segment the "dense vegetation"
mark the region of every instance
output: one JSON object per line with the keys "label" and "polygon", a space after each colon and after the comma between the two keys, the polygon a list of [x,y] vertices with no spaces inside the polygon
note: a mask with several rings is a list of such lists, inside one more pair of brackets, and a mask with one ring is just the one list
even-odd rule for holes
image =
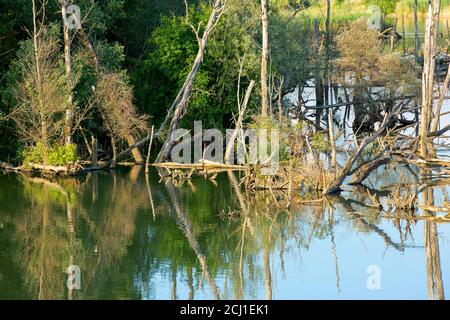
{"label": "dense vegetation", "polygon": [[[113,0],[103,1],[75,1],[81,10],[82,30],[69,30],[71,41],[71,74],[64,71],[64,42],[60,1],[36,1],[39,35],[41,46],[40,59],[47,64],[41,66],[44,80],[39,84],[35,72],[33,44],[33,17],[32,2],[24,0],[2,0],[0,11],[2,25],[0,29],[0,152],[1,158],[19,163],[32,147],[54,149],[63,144],[65,136],[71,135],[80,155],[85,158],[89,151],[84,142],[92,136],[97,137],[106,157],[125,143],[131,143],[143,136],[151,125],[158,126],[164,119],[168,108],[174,100],[186,77],[196,56],[198,46],[192,26],[200,26],[199,33],[203,31],[211,10],[208,1],[190,1],[187,17],[183,1],[176,0],[160,1]],[[183,126],[190,127],[194,119],[203,121],[204,125],[221,129],[230,127],[237,108],[238,77],[242,88],[260,77],[260,56],[261,36],[258,1],[246,0],[233,0],[217,26],[209,42],[203,63],[196,77],[187,113],[183,120]],[[312,78],[312,64],[319,62],[311,49],[312,18],[319,18],[324,29],[323,9],[327,1],[301,0],[269,0],[270,30],[270,99],[275,101],[280,84],[283,96]],[[355,8],[375,3],[387,13],[394,11],[396,1],[355,1],[333,0],[333,27],[337,28],[345,22],[356,18],[359,14],[339,20],[340,10],[351,4]],[[70,109],[75,111],[71,132],[64,125],[65,112]],[[260,89],[255,91],[250,102],[250,110],[258,109]],[[119,112],[111,115],[106,111],[127,104],[125,115]],[[122,93],[114,97],[107,95],[119,87]],[[42,99],[36,89],[41,86]],[[92,57],[92,46],[98,57]],[[46,126],[35,126],[38,121]],[[132,123],[123,124],[130,119]]]}

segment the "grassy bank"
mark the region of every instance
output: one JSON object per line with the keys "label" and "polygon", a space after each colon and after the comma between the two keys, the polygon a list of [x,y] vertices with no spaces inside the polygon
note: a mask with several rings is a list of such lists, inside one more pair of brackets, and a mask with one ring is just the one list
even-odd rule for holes
{"label": "grassy bank", "polygon": [[[333,22],[336,23],[355,20],[357,18],[370,15],[368,1],[364,0],[332,0],[332,11],[331,13]],[[396,17],[413,17],[414,9],[414,0],[399,0],[396,6],[395,11],[389,14],[389,16]],[[321,0],[306,10],[306,14],[312,18],[318,18],[321,20],[326,18],[326,0]],[[450,18],[450,0],[441,0],[441,18]],[[424,16],[426,13],[428,0],[418,0],[418,12],[420,16]]]}

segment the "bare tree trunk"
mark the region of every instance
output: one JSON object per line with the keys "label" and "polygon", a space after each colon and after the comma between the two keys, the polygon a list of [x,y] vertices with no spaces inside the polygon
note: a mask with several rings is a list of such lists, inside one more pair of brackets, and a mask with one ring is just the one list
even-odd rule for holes
{"label": "bare tree trunk", "polygon": [[[162,147],[157,157],[156,162],[163,162],[168,160],[175,141],[174,134],[187,110],[192,88],[193,82],[203,60],[204,54],[210,35],[224,11],[226,4],[226,0],[215,0],[212,11],[201,39],[198,39],[198,44],[199,46],[197,55],[191,70],[185,81],[181,91],[178,95],[179,101],[176,105],[175,109],[165,142]],[[159,130],[158,135],[161,133]]]}
{"label": "bare tree trunk", "polygon": [[406,56],[406,43],[405,26],[405,18],[403,14],[402,17],[402,44],[403,52],[403,56]]}
{"label": "bare tree trunk", "polygon": [[[65,67],[66,73],[66,80],[70,91],[72,90],[72,77],[71,54],[71,42],[69,30],[68,26],[66,22],[68,1],[66,0],[61,0],[60,3],[61,7],[62,21],[63,26],[64,48]],[[70,92],[67,103],[65,119],[64,138],[64,143],[67,145],[72,143],[72,133],[73,113],[72,102],[73,98],[72,96],[72,92]]]}
{"label": "bare tree trunk", "polygon": [[440,0],[434,0],[429,2],[428,7],[428,11],[425,34],[424,53],[424,67],[422,77],[422,101],[420,125],[419,136],[420,134],[419,152],[422,157],[426,158],[428,153],[427,142],[428,131],[430,124],[433,105],[433,94],[435,70],[435,62],[437,35],[437,31],[440,8]]}
{"label": "bare tree trunk", "polygon": [[111,136],[111,145],[113,154],[112,159],[110,163],[108,163],[110,168],[115,168],[117,164],[117,148],[115,138],[112,133]]}
{"label": "bare tree trunk", "polygon": [[150,138],[147,155],[146,161],[145,172],[147,174],[151,173],[150,172],[149,163],[150,161],[151,151],[153,140],[154,126],[153,127],[152,125],[150,134]]}
{"label": "bare tree trunk", "polygon": [[418,18],[417,14],[418,6],[417,1],[419,0],[414,0],[414,35],[415,39],[414,44],[416,64],[417,63],[419,62],[419,44],[418,25]]}
{"label": "bare tree trunk", "polygon": [[383,122],[378,130],[370,136],[364,139],[359,146],[355,153],[349,158],[337,177],[323,192],[324,195],[331,194],[341,191],[341,186],[347,176],[351,173],[353,165],[358,159],[361,155],[365,148],[378,138],[382,134],[386,128],[393,114],[390,113],[385,115]]}
{"label": "bare tree trunk", "polygon": [[[139,149],[140,148],[133,148],[131,151],[136,164],[144,164],[144,159]],[[130,147],[136,143],[136,142],[133,136],[129,133],[126,134],[126,139],[128,143],[129,147]]]}
{"label": "bare tree trunk", "polygon": [[97,167],[98,163],[97,159],[98,153],[98,145],[97,140],[93,135],[92,138],[92,162],[91,166],[94,168]]}
{"label": "bare tree trunk", "polygon": [[226,163],[229,164],[234,159],[229,159],[231,154],[231,152],[234,147],[234,142],[241,128],[242,123],[248,103],[255,82],[256,81],[252,80],[249,85],[246,91],[245,97],[241,108],[239,111],[239,115],[237,120],[236,123],[235,128],[228,142],[228,145],[226,146],[226,150],[224,158]]}
{"label": "bare tree trunk", "polygon": [[40,72],[40,65],[38,53],[39,51],[38,34],[39,34],[37,22],[37,10],[35,2],[35,0],[32,0],[32,4],[33,22],[33,40],[35,59],[35,65],[37,77],[38,87],[38,91],[40,92],[41,81]]}
{"label": "bare tree trunk", "polygon": [[443,87],[440,93],[439,98],[434,116],[433,122],[431,130],[432,132],[436,132],[438,129],[439,122],[440,118],[440,115],[443,104],[444,99],[447,92],[450,81],[450,66],[449,66],[446,77],[444,81]]}
{"label": "bare tree trunk", "polygon": [[83,28],[82,28],[78,31],[80,32],[85,43],[92,57],[96,71],[99,72],[100,70],[100,64],[98,56],[98,54],[94,45],[94,44],[89,37],[85,32]]}
{"label": "bare tree trunk", "polygon": [[261,97],[262,101],[261,110],[262,115],[268,115],[268,97],[267,76],[268,78],[267,72],[269,56],[269,40],[268,21],[267,4],[267,0],[261,0],[261,9],[262,17],[261,15],[262,25],[262,47],[261,70]]}
{"label": "bare tree trunk", "polygon": [[[326,104],[330,104],[329,97],[329,69],[330,65],[329,62],[330,56],[331,34],[330,26],[331,12],[331,4],[330,0],[327,0],[327,6],[326,29],[326,41],[325,46],[326,44],[325,61],[325,75],[324,77],[326,82],[325,89],[325,98]],[[334,170],[337,164],[336,161],[336,146],[334,133],[333,112],[333,108],[327,109],[329,138],[331,145],[332,149],[331,154],[331,166]]]}
{"label": "bare tree trunk", "polygon": [[[315,70],[315,85],[316,107],[320,107],[324,105],[324,99],[323,86],[322,79],[320,75],[319,65],[320,65],[318,60],[315,64],[316,65]],[[316,59],[318,59],[320,53],[319,50],[319,22],[317,18],[314,21],[314,48]],[[317,109],[315,114],[316,122],[316,128],[320,127],[321,117],[322,113],[322,109]]]}
{"label": "bare tree trunk", "polygon": [[[37,82],[36,88],[38,97],[38,101],[40,113],[40,126],[41,142],[44,146],[48,146],[47,126],[43,112],[44,112],[44,108],[42,98],[42,84],[40,63],[39,54],[40,47],[39,44],[39,35],[41,31],[39,28],[38,23],[37,10],[35,0],[32,0],[33,27],[33,42],[35,61],[36,78]],[[45,164],[46,162],[47,158],[43,158]]]}
{"label": "bare tree trunk", "polygon": [[328,124],[329,138],[332,150],[331,151],[331,166],[334,170],[337,166],[337,159],[336,161],[337,156],[336,145],[334,133],[333,113],[333,109],[332,108],[328,110]]}
{"label": "bare tree trunk", "polygon": [[393,26],[393,27],[391,31],[391,45],[390,43],[391,48],[390,49],[392,53],[395,49],[395,41],[397,25],[397,20],[396,18]]}

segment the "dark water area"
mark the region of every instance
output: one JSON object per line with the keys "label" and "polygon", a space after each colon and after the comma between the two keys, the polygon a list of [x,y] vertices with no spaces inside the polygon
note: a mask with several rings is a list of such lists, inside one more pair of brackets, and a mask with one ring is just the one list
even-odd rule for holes
{"label": "dark water area", "polygon": [[[399,177],[412,186],[419,196],[419,202],[441,206],[448,198],[448,188],[445,179],[429,179],[424,183],[415,179],[423,177],[416,168],[381,168],[368,179],[367,186],[378,192],[384,211],[371,207],[367,194],[359,188],[346,187],[342,195],[309,202],[297,202],[287,209],[281,194],[262,192],[249,193],[238,187],[239,174],[223,173],[214,181],[199,176],[183,183],[160,179],[155,170],[147,178],[142,167],[122,168],[115,171],[90,173],[82,177],[52,180],[12,174],[0,174],[0,299],[443,299],[450,287],[450,224],[434,219],[402,219],[389,217],[387,196]],[[71,265],[79,266],[81,274],[80,289],[68,289],[66,270]],[[416,216],[424,216],[423,209],[417,209]]]}

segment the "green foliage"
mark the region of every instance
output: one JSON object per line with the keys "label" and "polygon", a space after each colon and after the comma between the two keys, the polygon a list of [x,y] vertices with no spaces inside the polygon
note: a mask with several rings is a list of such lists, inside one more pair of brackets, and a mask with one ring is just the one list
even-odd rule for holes
{"label": "green foliage", "polygon": [[330,146],[330,144],[325,134],[318,132],[316,132],[312,134],[310,138],[311,142],[311,147],[315,150],[321,152],[325,152],[329,150]]}
{"label": "green foliage", "polygon": [[[246,24],[253,20],[250,10],[252,1],[246,0],[239,0],[230,5],[229,11],[222,18],[209,39],[203,62],[195,80],[187,114],[183,121],[183,126],[189,127],[194,120],[202,120],[205,126],[211,126],[222,129],[228,127],[232,114],[236,112],[237,80],[239,72],[239,59],[245,55],[242,77],[242,88],[248,83],[250,77],[257,78],[258,58],[254,42]],[[190,71],[198,50],[198,46],[194,32],[184,17],[161,17],[160,25],[154,30],[149,41],[150,51],[132,77],[140,110],[144,110],[154,116],[156,124],[165,117],[167,109],[171,104]],[[208,5],[202,4],[197,7],[191,6],[189,10],[189,23],[195,26],[201,25],[199,33],[201,35],[206,24],[211,10]],[[249,6],[237,6],[239,1]]]}
{"label": "green foliage", "polygon": [[35,163],[42,164],[57,165],[61,166],[76,162],[78,159],[77,148],[75,144],[63,145],[56,145],[49,147],[46,146],[41,143],[37,143],[35,146],[24,148],[21,153],[22,160],[23,164]]}
{"label": "green foliage", "polygon": [[384,14],[389,14],[395,11],[396,7],[397,4],[399,0],[364,0],[364,3],[367,5],[375,5],[379,7]]}
{"label": "green foliage", "polygon": [[72,163],[78,160],[77,149],[76,145],[74,144],[71,144],[62,146],[57,145],[50,149],[50,151],[48,154],[48,160],[49,164],[56,165],[65,165],[71,163]]}
{"label": "green foliage", "polygon": [[[398,7],[405,8],[406,8],[411,12],[413,12],[414,8],[414,4],[415,0],[400,0],[398,3]],[[423,13],[427,12],[428,8],[428,0],[417,0],[417,6],[418,12],[422,12]],[[441,0],[441,8],[444,8],[449,6],[450,4],[450,0]]]}

